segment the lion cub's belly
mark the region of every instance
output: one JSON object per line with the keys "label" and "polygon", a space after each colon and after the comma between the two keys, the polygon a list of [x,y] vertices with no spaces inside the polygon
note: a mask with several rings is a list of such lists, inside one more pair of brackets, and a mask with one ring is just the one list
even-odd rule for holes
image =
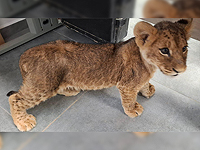
{"label": "lion cub's belly", "polygon": [[99,90],[104,88],[108,88],[114,86],[114,84],[103,83],[105,84],[98,85],[94,84],[96,85],[81,85],[80,88],[82,90]]}
{"label": "lion cub's belly", "polygon": [[83,71],[82,73],[72,72],[67,74],[64,79],[62,83],[63,86],[64,84],[64,87],[72,87],[83,90],[96,90],[106,88],[108,88],[116,85],[118,81],[118,73],[114,73],[110,71],[111,72],[105,70],[91,71]]}
{"label": "lion cub's belly", "polygon": [[84,77],[76,77],[78,78],[73,78],[69,79],[69,77],[67,80],[63,80],[63,82],[61,84],[60,88],[66,88],[70,87],[70,88],[72,87],[76,89],[85,90],[97,90],[105,88],[108,88],[116,85],[117,84],[115,80],[111,78],[107,77],[107,78],[104,77],[100,78],[96,78],[92,77],[94,78]]}
{"label": "lion cub's belly", "polygon": [[117,85],[110,82],[98,82],[92,81],[90,82],[85,83],[81,82],[78,82],[70,85],[69,87],[72,87],[83,90],[97,90],[105,88],[107,88]]}

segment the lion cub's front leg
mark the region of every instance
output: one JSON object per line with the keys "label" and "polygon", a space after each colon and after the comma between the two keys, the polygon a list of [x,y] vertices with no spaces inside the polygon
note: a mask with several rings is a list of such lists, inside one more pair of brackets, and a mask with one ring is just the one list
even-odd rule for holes
{"label": "lion cub's front leg", "polygon": [[129,117],[133,118],[138,116],[142,114],[143,110],[143,107],[136,101],[137,95],[138,92],[135,90],[130,90],[130,88],[119,88],[120,93],[121,97],[122,105],[124,109],[124,111]]}
{"label": "lion cub's front leg", "polygon": [[149,98],[154,95],[155,91],[155,87],[151,84],[148,82],[141,88],[140,92],[144,97]]}

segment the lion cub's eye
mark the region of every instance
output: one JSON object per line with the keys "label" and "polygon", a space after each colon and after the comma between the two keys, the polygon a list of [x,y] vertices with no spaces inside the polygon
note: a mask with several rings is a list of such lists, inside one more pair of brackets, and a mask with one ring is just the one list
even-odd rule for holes
{"label": "lion cub's eye", "polygon": [[184,46],[182,50],[183,50],[184,53],[186,51],[188,46]]}
{"label": "lion cub's eye", "polygon": [[162,54],[168,54],[169,56],[170,52],[168,48],[160,48],[162,49],[158,49],[160,50]]}

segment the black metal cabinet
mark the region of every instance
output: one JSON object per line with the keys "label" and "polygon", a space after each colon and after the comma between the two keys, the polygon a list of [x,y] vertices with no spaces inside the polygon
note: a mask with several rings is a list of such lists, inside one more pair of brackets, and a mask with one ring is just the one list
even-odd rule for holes
{"label": "black metal cabinet", "polygon": [[107,42],[116,43],[122,40],[127,34],[129,19],[127,18],[123,18],[115,19],[111,18],[107,19],[69,19],[65,18],[67,19],[61,19],[64,24],[69,28],[76,30],[81,33],[100,43],[105,43]]}
{"label": "black metal cabinet", "polygon": [[128,18],[133,17],[133,12],[135,1],[136,0],[45,0],[45,1],[62,10],[72,14],[72,15],[76,17],[87,18],[111,18],[124,17]]}

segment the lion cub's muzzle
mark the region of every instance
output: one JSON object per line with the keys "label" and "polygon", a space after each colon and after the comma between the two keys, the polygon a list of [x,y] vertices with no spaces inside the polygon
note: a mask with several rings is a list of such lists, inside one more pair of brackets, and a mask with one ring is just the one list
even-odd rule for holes
{"label": "lion cub's muzzle", "polygon": [[172,75],[173,76],[177,76],[182,73],[185,72],[185,71],[187,67],[185,65],[184,67],[176,68],[172,68],[171,76]]}
{"label": "lion cub's muzzle", "polygon": [[185,71],[187,67],[188,66],[184,66],[180,67],[176,67],[169,69],[160,69],[162,73],[166,74],[164,75],[173,76],[177,76],[182,73],[185,72]]}
{"label": "lion cub's muzzle", "polygon": [[172,70],[174,74],[173,76],[176,76],[180,74],[181,73],[185,72],[187,67],[185,64],[180,64],[182,65],[176,65],[176,67],[173,67]]}

